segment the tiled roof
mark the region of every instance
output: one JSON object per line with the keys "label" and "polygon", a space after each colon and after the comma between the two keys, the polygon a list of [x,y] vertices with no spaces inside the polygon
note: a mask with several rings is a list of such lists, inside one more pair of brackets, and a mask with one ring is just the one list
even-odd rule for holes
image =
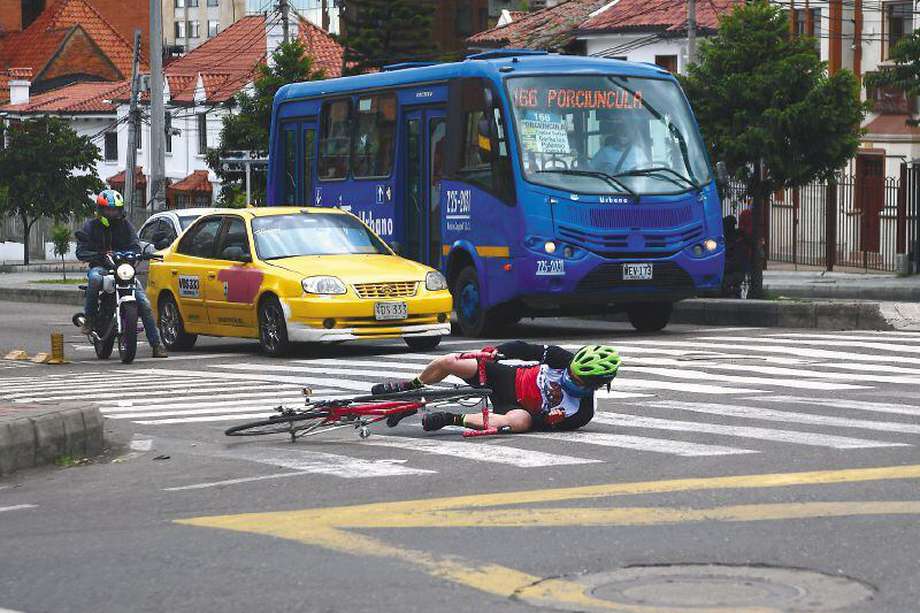
{"label": "tiled roof", "polygon": [[610,0],[567,0],[553,7],[526,14],[507,25],[487,30],[467,38],[467,44],[471,47],[508,47],[538,49],[557,49],[565,46],[571,41],[574,30],[594,11],[605,5]]}
{"label": "tiled roof", "polygon": [[881,137],[894,135],[915,137],[920,136],[920,127],[908,124],[907,121],[914,118],[908,114],[880,114],[870,121],[863,127],[864,131],[863,140],[874,140]]}
{"label": "tiled roof", "polygon": [[344,53],[344,48],[339,44],[325,31],[306,20],[301,20],[299,31],[299,38],[304,43],[307,53],[313,60],[313,69],[323,69],[326,78],[340,77],[341,73]]}
{"label": "tiled roof", "polygon": [[192,174],[181,180],[170,185],[167,189],[173,192],[177,191],[182,192],[200,192],[211,193],[213,188],[208,176],[208,170],[195,170]]}
{"label": "tiled roof", "polygon": [[[106,19],[86,0],[59,0],[50,6],[24,31],[11,33],[0,38],[0,69],[15,66],[31,67],[37,79],[75,28],[81,28],[103,55],[107,57],[124,78],[131,76],[133,48]],[[78,74],[80,65],[72,65],[73,72]],[[142,71],[147,68],[142,56]]]}
{"label": "tiled roof", "polygon": [[[620,0],[607,4],[592,17],[583,22],[577,29],[579,33],[617,32],[643,30],[682,32],[686,30],[687,4],[685,0]],[[697,4],[697,27],[702,31],[715,31],[718,26],[718,18],[729,11],[741,0],[709,0]]]}
{"label": "tiled roof", "polygon": [[[114,186],[124,186],[126,182],[126,170],[123,170],[105,180],[107,183],[114,188]],[[135,188],[146,187],[147,179],[143,172],[142,166],[135,166]]]}
{"label": "tiled roof", "polygon": [[25,114],[36,113],[101,113],[114,114],[116,110],[114,105],[111,101],[119,90],[126,86],[127,82],[114,83],[110,82],[82,82],[30,97],[29,103],[1,106],[0,111]]}

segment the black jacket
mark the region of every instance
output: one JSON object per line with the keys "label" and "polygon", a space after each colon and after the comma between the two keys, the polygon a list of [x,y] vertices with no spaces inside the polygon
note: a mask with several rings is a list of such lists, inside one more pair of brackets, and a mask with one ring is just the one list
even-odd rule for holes
{"label": "black jacket", "polygon": [[[542,363],[553,369],[563,369],[568,367],[575,355],[559,346],[551,345],[537,345],[518,340],[504,343],[497,346],[496,350],[507,358]],[[594,418],[594,392],[581,399],[578,411],[557,424],[550,426],[544,424],[544,416],[536,416],[534,420],[534,429],[575,430],[587,424]]]}
{"label": "black jacket", "polygon": [[76,255],[79,260],[87,263],[91,266],[105,266],[105,252],[132,251],[136,253],[141,251],[140,245],[137,234],[130,222],[126,220],[112,221],[109,227],[104,226],[99,219],[91,219],[85,223],[82,229],[76,233],[77,242]]}

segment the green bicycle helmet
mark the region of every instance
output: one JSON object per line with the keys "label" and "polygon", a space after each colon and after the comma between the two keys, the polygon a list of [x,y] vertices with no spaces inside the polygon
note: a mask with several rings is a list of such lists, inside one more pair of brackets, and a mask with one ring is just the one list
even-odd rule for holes
{"label": "green bicycle helmet", "polygon": [[587,385],[596,389],[608,384],[615,378],[622,359],[613,347],[602,345],[588,345],[581,348],[575,355],[570,365],[570,371]]}

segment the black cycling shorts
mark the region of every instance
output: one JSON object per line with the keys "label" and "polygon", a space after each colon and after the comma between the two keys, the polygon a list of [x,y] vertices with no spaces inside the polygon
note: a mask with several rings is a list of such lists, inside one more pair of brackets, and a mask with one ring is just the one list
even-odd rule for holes
{"label": "black cycling shorts", "polygon": [[[490,397],[493,407],[493,413],[504,414],[515,408],[520,408],[517,402],[515,390],[515,375],[517,368],[493,362],[487,362],[485,366],[486,376],[486,386],[492,390]],[[484,387],[479,382],[479,377],[478,373],[465,381],[473,387],[478,388]]]}

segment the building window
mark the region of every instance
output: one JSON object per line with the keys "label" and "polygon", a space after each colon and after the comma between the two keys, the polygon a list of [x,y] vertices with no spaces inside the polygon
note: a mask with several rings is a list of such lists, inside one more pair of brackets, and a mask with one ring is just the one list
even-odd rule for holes
{"label": "building window", "polygon": [[207,36],[210,38],[217,36],[219,32],[219,21],[215,20],[208,20],[207,25],[208,23],[208,29]]}
{"label": "building window", "polygon": [[219,0],[207,0],[207,6],[210,7],[218,7],[219,5]]}
{"label": "building window", "polygon": [[207,139],[207,113],[200,113],[197,115],[198,131],[198,153],[204,155],[207,151],[208,144]]}
{"label": "building window", "polygon": [[885,5],[885,18],[884,25],[887,29],[886,36],[883,37],[887,45],[887,50],[886,57],[890,57],[890,52],[902,38],[911,34],[913,30],[912,21],[912,3],[904,3],[900,2]]}
{"label": "building window", "polygon": [[186,3],[188,7],[197,7],[200,5],[199,4],[198,0],[186,0]]}
{"label": "building window", "polygon": [[165,149],[166,153],[172,153],[172,116],[170,111],[165,111]]}
{"label": "building window", "polygon": [[466,3],[459,3],[456,8],[455,25],[457,35],[461,37],[467,37],[473,33],[472,14],[471,8]]}
{"label": "building window", "polygon": [[322,179],[343,179],[347,177],[349,169],[351,134],[351,100],[339,100],[324,103],[321,118],[321,130],[319,147],[318,176]]}
{"label": "building window", "polygon": [[174,23],[175,29],[175,39],[181,39],[186,37],[186,22],[182,21],[178,21]]}
{"label": "building window", "polygon": [[352,163],[354,178],[389,177],[393,165],[396,119],[396,99],[394,94],[359,97],[357,112],[357,131],[354,143]]}
{"label": "building window", "polygon": [[676,74],[678,67],[676,55],[655,55],[655,64],[667,70],[673,74]]}
{"label": "building window", "polygon": [[189,32],[188,36],[191,38],[199,38],[200,32],[199,25],[199,21],[194,20],[188,22],[188,32]]}
{"label": "building window", "polygon": [[175,8],[183,8],[186,6],[185,1],[186,0],[175,0],[174,4]]}
{"label": "building window", "polygon": [[110,162],[118,162],[118,137],[117,132],[105,132],[104,149],[104,153],[105,161]]}

